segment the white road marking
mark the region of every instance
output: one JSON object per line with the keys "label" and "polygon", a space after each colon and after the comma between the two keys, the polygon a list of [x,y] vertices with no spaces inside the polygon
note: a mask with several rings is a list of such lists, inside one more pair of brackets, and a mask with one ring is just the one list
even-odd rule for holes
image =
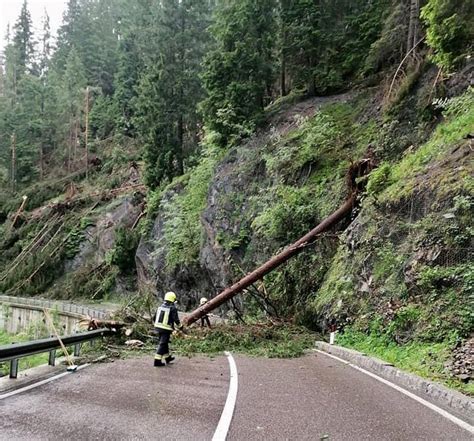
{"label": "white road marking", "polygon": [[228,358],[230,373],[230,382],[226,402],[218,424],[213,437],[211,441],[225,441],[226,439],[233,415],[238,391],[238,377],[236,364],[231,352],[224,352]]}
{"label": "white road marking", "polygon": [[316,351],[352,367],[398,391],[434,411],[441,415],[472,434],[474,434],[474,426],[458,418],[446,411],[427,401],[399,386],[383,378],[349,362],[336,356],[320,350],[316,348]]}
{"label": "white road marking", "polygon": [[[68,375],[74,374],[74,372],[65,372],[62,373],[30,385],[12,391],[4,394],[0,395],[0,400],[19,394],[43,385]],[[90,365],[91,364],[85,364],[77,367],[76,372]]]}

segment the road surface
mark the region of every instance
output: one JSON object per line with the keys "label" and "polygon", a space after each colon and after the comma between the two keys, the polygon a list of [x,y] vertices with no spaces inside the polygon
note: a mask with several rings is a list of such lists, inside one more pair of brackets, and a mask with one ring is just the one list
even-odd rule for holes
{"label": "road surface", "polygon": [[[212,440],[228,396],[230,377],[228,360],[224,355],[215,358],[199,357],[179,359],[175,365],[153,369],[151,357],[124,360],[91,366],[36,388],[0,400],[0,440],[54,440],[59,439],[94,440]],[[253,358],[234,355],[238,374],[238,389],[235,406],[231,410],[232,421],[227,434],[227,440],[432,440],[474,440],[473,434],[405,395],[344,364],[319,353],[313,353],[301,358],[288,360]]]}

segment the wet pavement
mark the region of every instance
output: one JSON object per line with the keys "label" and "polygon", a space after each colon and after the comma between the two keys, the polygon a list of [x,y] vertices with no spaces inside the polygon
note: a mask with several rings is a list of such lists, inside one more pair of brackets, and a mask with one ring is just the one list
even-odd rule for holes
{"label": "wet pavement", "polygon": [[[229,383],[229,365],[225,356],[211,357],[178,358],[176,365],[159,368],[152,368],[153,358],[149,356],[92,366],[26,392],[0,400],[0,440],[52,440],[63,439],[88,440],[211,440],[225,404]],[[234,355],[237,367],[239,384],[236,404],[227,440],[238,440],[474,440],[471,434],[440,415],[401,393],[348,366],[319,353],[312,353],[302,358],[287,360],[256,358]]]}
{"label": "wet pavement", "polygon": [[345,440],[349,441],[364,440],[445,440],[474,440],[469,433],[438,414],[397,391],[348,366],[321,354],[314,353],[301,358],[288,360],[268,359],[250,359],[246,357],[235,357],[239,376],[239,392],[234,417],[227,440]]}
{"label": "wet pavement", "polygon": [[141,440],[207,440],[211,439],[219,420],[225,402],[229,380],[228,362],[224,356],[213,359],[202,357],[180,359],[176,364],[160,368],[153,368],[153,355],[144,358],[122,360],[91,366],[40,387],[0,401],[0,440],[7,440]]}

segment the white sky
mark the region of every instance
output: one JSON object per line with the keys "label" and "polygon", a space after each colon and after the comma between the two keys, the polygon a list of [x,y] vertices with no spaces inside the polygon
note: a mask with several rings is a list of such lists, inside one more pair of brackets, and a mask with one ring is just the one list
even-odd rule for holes
{"label": "white sky", "polygon": [[[46,9],[50,18],[51,33],[54,37],[58,28],[62,22],[62,16],[66,6],[67,0],[28,0],[27,4],[32,17],[33,25],[37,36],[42,27],[42,18]],[[0,51],[3,50],[5,43],[5,36],[8,23],[10,23],[10,27],[12,28],[16,21],[20,13],[23,2],[23,0],[0,0]]]}

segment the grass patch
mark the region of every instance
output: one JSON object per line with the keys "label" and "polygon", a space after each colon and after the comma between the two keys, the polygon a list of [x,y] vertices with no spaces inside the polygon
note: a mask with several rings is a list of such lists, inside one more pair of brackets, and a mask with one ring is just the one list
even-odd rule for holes
{"label": "grass patch", "polygon": [[[416,184],[416,175],[426,170],[427,166],[434,161],[440,159],[449,154],[450,148],[463,140],[466,136],[474,131],[474,88],[470,88],[464,95],[453,100],[447,107],[444,113],[447,120],[438,126],[430,140],[412,153],[404,157],[399,163],[394,166],[389,174],[385,168],[383,178],[384,182],[392,184],[378,197],[381,202],[390,201],[397,201],[410,195],[414,191]],[[376,172],[369,181],[369,188],[379,186],[381,172]],[[452,185],[462,188],[472,184],[472,180],[463,183],[460,175]],[[463,177],[469,178],[469,172]],[[446,188],[441,189],[446,192]]]}
{"label": "grass patch", "polygon": [[344,333],[338,336],[338,344],[349,348],[354,349],[379,358],[392,364],[396,367],[428,379],[442,383],[449,387],[456,389],[463,393],[474,396],[474,384],[470,383],[466,384],[458,380],[453,378],[446,372],[445,364],[449,359],[451,355],[451,351],[454,343],[448,340],[438,343],[427,343],[414,341],[404,345],[397,345],[396,343],[387,341],[386,337],[372,334],[368,335],[364,333],[350,329],[346,329]]}
{"label": "grass patch", "polygon": [[[193,264],[198,258],[201,244],[202,228],[200,217],[206,205],[206,199],[209,187],[214,173],[214,169],[219,159],[223,156],[223,152],[210,147],[205,151],[198,165],[185,176],[177,178],[180,184],[185,183],[185,188],[181,191],[177,192],[168,200],[164,197],[161,203],[161,212],[166,213],[166,218],[164,228],[164,234],[167,246],[167,254],[166,259],[168,267],[171,270],[182,264]],[[176,186],[175,181],[169,187]]]}
{"label": "grass patch", "polygon": [[202,328],[192,328],[185,337],[174,337],[172,346],[175,352],[182,355],[203,354],[213,355],[227,351],[246,354],[252,356],[260,356],[272,358],[290,358],[302,356],[306,351],[314,346],[316,336],[304,328],[286,324],[275,324],[268,322],[244,325],[234,324],[216,325],[212,329]]}
{"label": "grass patch", "polygon": [[[44,364],[48,363],[48,353],[41,354],[37,354],[27,357],[21,358],[19,362],[19,371],[31,368]],[[18,343],[28,341],[32,339],[29,333],[24,332],[19,334],[13,335],[8,334],[0,330],[0,345],[6,345],[14,343]],[[9,371],[9,363],[4,362],[0,362],[0,376],[8,375]]]}

